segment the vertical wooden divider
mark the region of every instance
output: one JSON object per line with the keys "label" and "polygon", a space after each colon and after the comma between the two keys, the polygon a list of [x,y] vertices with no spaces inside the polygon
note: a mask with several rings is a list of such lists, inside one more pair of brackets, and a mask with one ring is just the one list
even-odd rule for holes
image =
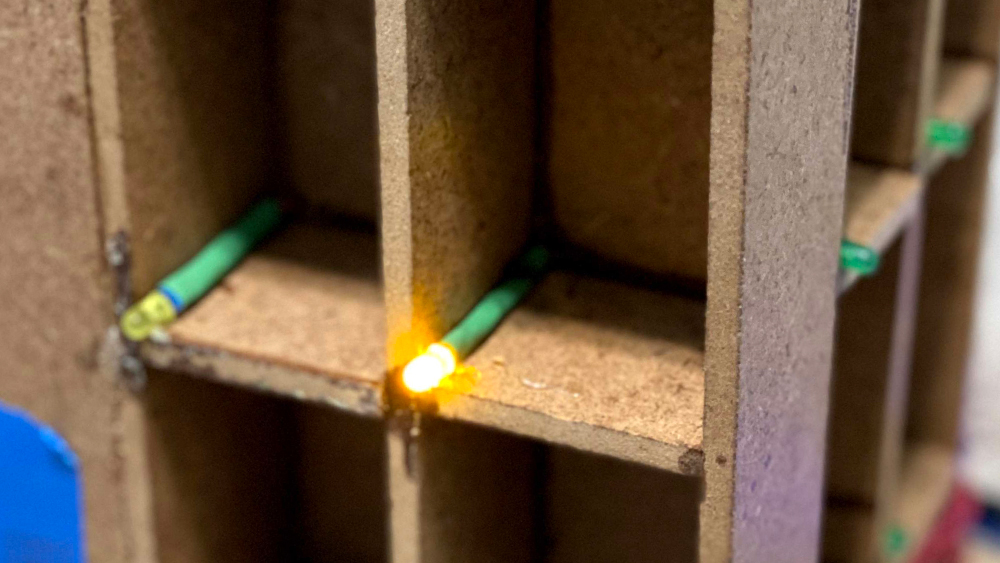
{"label": "vertical wooden divider", "polygon": [[741,0],[716,0],[714,53],[705,418],[705,458],[706,498],[702,508],[701,562],[810,561],[817,558],[823,500],[823,468],[835,303],[835,285],[848,151],[855,36],[859,6],[856,1],[828,4],[786,2],[752,3]]}

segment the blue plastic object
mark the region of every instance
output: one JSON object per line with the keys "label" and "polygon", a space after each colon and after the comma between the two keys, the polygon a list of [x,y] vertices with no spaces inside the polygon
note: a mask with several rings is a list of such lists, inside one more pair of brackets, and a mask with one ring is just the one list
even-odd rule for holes
{"label": "blue plastic object", "polygon": [[0,404],[0,563],[79,563],[84,561],[81,488],[78,459],[65,440],[49,427],[39,423],[22,411]]}

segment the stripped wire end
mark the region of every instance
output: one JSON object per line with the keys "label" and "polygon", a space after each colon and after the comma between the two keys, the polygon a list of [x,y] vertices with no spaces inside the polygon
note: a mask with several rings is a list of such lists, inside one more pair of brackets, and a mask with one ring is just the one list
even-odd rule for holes
{"label": "stripped wire end", "polygon": [[169,324],[177,319],[177,310],[169,297],[159,290],[154,290],[140,301],[131,307],[122,315],[119,324],[122,333],[128,340],[137,342],[147,339],[152,332]]}

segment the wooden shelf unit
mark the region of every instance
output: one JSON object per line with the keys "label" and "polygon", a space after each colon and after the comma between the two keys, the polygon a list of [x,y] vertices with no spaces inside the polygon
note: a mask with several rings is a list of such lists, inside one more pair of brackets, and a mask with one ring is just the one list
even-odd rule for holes
{"label": "wooden shelf unit", "polygon": [[[87,20],[94,129],[106,239],[127,241],[132,267],[115,281],[139,297],[265,193],[294,198],[308,210],[227,276],[224,282],[140,352],[153,382],[146,394],[146,433],[184,431],[173,447],[228,456],[214,474],[230,477],[295,466],[310,535],[346,501],[381,509],[358,516],[367,547],[353,552],[355,537],[299,555],[306,560],[353,557],[409,562],[615,559],[806,562],[819,558],[831,361],[850,370],[834,333],[853,330],[852,319],[873,323],[872,351],[850,375],[885,376],[866,405],[867,457],[850,468],[865,475],[831,482],[885,508],[903,443],[906,391],[927,184],[942,155],[924,151],[924,127],[931,115],[973,125],[989,112],[996,54],[978,51],[984,30],[964,50],[940,27],[954,20],[943,0],[832,5],[802,2],[553,0],[511,4],[502,2],[253,0],[91,0]],[[466,362],[480,373],[472,389],[441,397],[433,412],[388,412],[395,402],[383,379],[450,328],[496,283],[505,267],[531,239],[549,243],[562,263]],[[171,479],[194,479],[153,441],[148,453],[153,504],[162,561],[215,561],[221,545],[172,509]],[[888,267],[868,281],[836,272],[842,238],[886,252]],[[191,506],[196,516],[221,511],[226,542],[249,536],[225,500],[248,490],[241,482]],[[270,528],[260,550],[233,551],[264,560],[291,535]],[[236,415],[196,403],[213,394],[228,395]],[[234,427],[202,437],[196,423],[217,418]],[[305,411],[331,419],[328,425],[296,425]],[[181,549],[171,551],[174,525],[188,531]],[[242,426],[263,431],[243,451]],[[255,407],[281,413],[279,431]],[[285,435],[302,437],[289,451],[279,443]],[[876,524],[850,524],[856,538]],[[876,302],[877,315],[852,315]],[[202,411],[185,423],[192,400]],[[355,479],[365,484],[363,495],[352,496]]]}
{"label": "wooden shelf unit", "polygon": [[[899,231],[905,234],[891,247],[882,271],[873,278],[859,282],[840,301],[830,432],[827,517],[824,540],[824,561],[906,562],[913,556],[950,487],[950,471],[933,470],[941,486],[912,482],[922,466],[950,468],[958,417],[965,342],[970,328],[969,305],[979,229],[978,205],[985,186],[991,143],[997,52],[984,37],[1000,38],[989,18],[1000,5],[992,0],[965,3],[934,1],[866,4],[862,6],[854,158],[887,166],[882,173],[907,174],[915,183],[913,203],[903,222],[883,240],[891,244]],[[926,123],[931,117],[971,128],[975,139],[967,154],[955,156],[926,146]],[[885,548],[889,530],[902,526],[910,542],[902,552],[892,553]],[[901,21],[916,21],[917,34],[897,33]],[[888,108],[889,93],[894,91],[900,104]],[[857,280],[842,275],[841,287],[847,288]],[[931,505],[923,516],[907,516]]]}

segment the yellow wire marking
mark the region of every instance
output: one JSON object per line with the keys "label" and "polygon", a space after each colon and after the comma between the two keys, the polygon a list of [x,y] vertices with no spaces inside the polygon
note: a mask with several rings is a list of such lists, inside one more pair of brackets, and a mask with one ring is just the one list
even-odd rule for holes
{"label": "yellow wire marking", "polygon": [[427,350],[409,362],[404,369],[402,377],[405,387],[412,392],[418,394],[427,393],[441,386],[445,379],[456,372],[458,366],[455,352],[449,346],[440,343],[430,344]]}
{"label": "yellow wire marking", "polygon": [[173,305],[167,297],[159,291],[154,290],[144,298],[125,312],[120,321],[120,327],[124,336],[131,341],[140,341],[146,339],[156,328],[165,326],[177,319],[177,314]]}

